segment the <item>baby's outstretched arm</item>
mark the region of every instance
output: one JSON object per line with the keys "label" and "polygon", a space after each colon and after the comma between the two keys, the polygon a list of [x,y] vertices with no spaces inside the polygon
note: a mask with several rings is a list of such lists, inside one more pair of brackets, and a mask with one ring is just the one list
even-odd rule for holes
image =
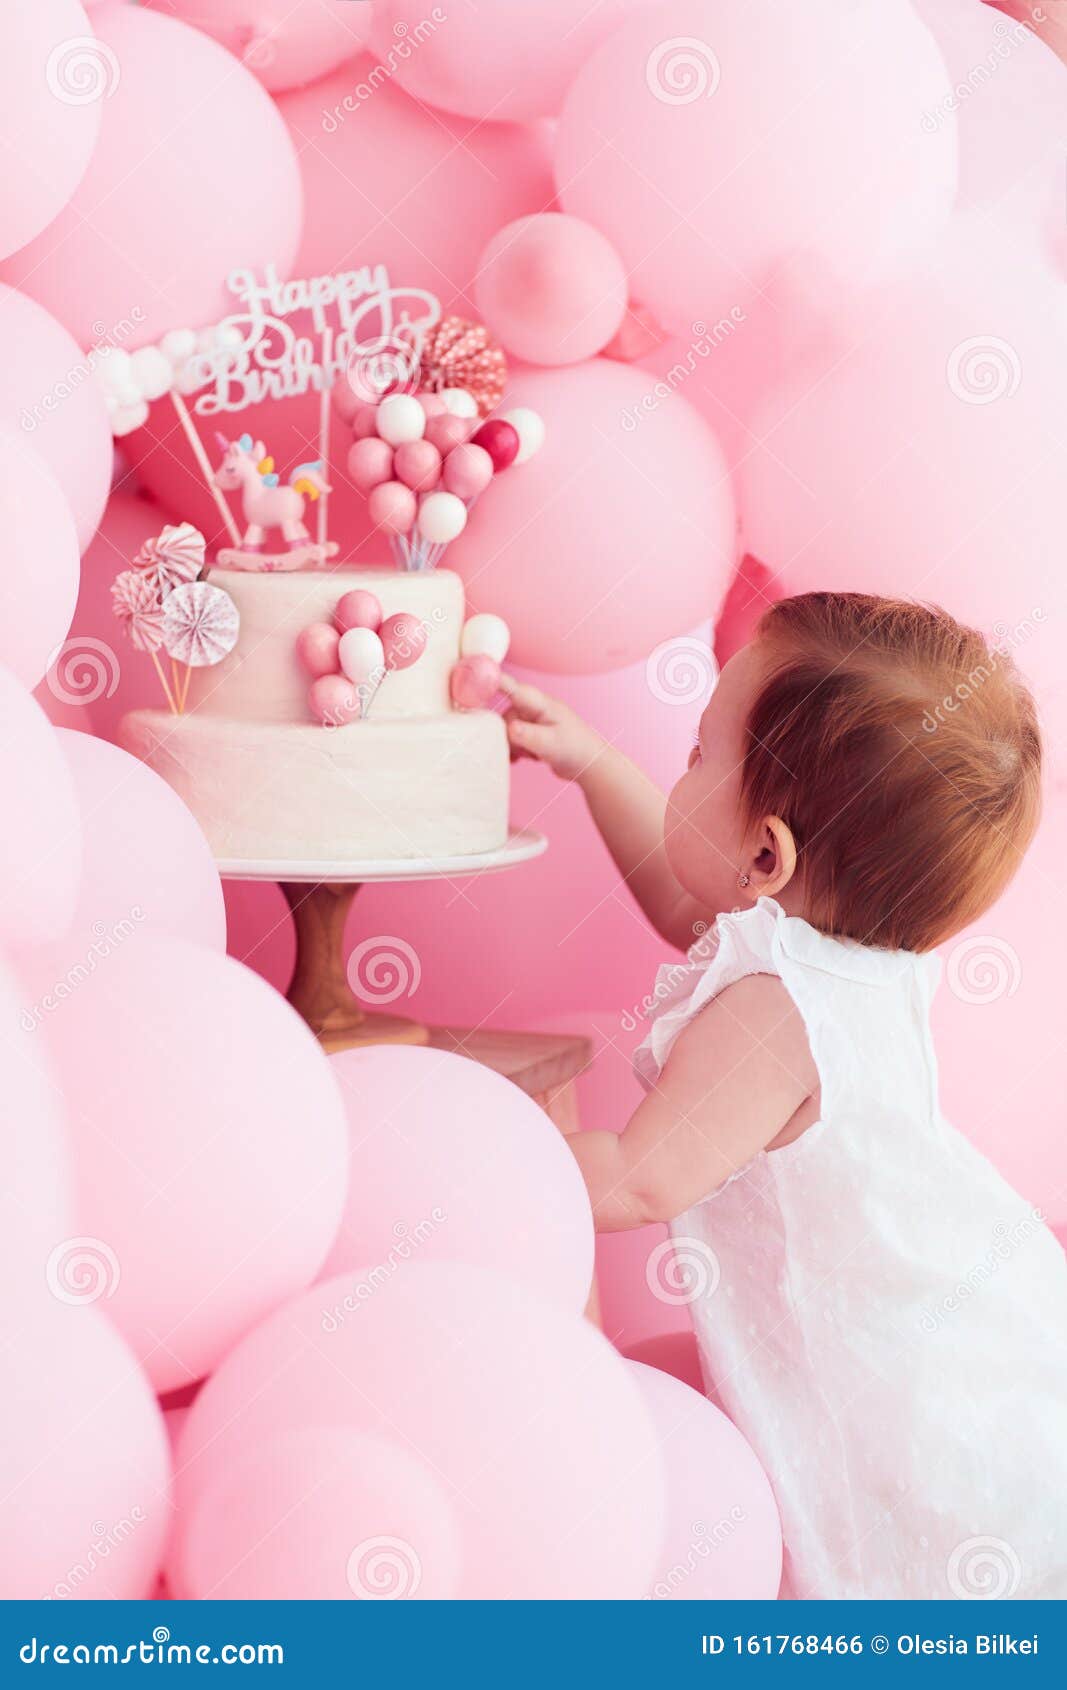
{"label": "baby's outstretched arm", "polygon": [[593,819],[621,873],[651,924],[670,943],[685,951],[709,924],[709,913],[681,888],[669,865],[664,844],[665,797],[644,773],[564,704],[533,687],[520,684],[505,676],[501,683],[511,702],[506,717],[511,744],[517,756],[530,756],[545,762],[562,779],[574,781],[581,787]]}
{"label": "baby's outstretched arm", "polygon": [[802,1020],[780,980],[768,975],[752,975],[725,989],[679,1034],[656,1086],[642,1102],[621,1135],[602,1131],[574,1134],[567,1139],[586,1180],[597,1232],[619,1231],[674,1218],[719,1187],[762,1150],[794,1139],[815,1118],[818,1080]]}

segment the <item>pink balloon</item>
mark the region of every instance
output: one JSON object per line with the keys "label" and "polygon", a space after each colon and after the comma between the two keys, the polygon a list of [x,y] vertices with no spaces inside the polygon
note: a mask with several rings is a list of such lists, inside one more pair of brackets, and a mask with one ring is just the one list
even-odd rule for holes
{"label": "pink balloon", "polygon": [[[352,427],[355,440],[377,437],[377,405],[358,402],[352,417]],[[352,392],[346,382],[339,382],[335,391]]]}
{"label": "pink balloon", "polygon": [[447,410],[444,400],[435,392],[420,390],[417,396],[428,419],[445,414]]}
{"label": "pink balloon", "polygon": [[9,429],[0,429],[0,530],[4,537],[4,554],[0,570],[0,658],[27,687],[35,686],[47,669],[51,657],[69,629],[77,599],[79,575],[78,539],[70,508],[57,481],[39,454]]}
{"label": "pink balloon", "polygon": [[467,417],[456,417],[449,411],[439,416],[431,417],[426,426],[426,439],[445,457],[458,446],[462,446],[471,437],[471,423]]}
{"label": "pink balloon", "polygon": [[772,1600],[777,1596],[782,1570],[781,1524],[770,1483],[750,1445],[729,1419],[697,1392],[661,1370],[632,1361],[627,1364],[659,1435],[667,1486],[666,1529],[657,1567],[648,1594],[654,1598],[697,1600]]}
{"label": "pink balloon", "polygon": [[226,920],[218,869],[198,823],[165,781],[131,755],[89,733],[58,728],[57,736],[79,803],[83,844],[83,867],[78,902],[69,928],[73,939],[86,945],[121,943],[134,932],[184,938],[222,953],[226,946]]}
{"label": "pink balloon", "polygon": [[347,460],[348,472],[354,485],[364,494],[368,494],[375,488],[388,482],[393,474],[393,449],[384,441],[375,436],[358,438],[349,450]]}
{"label": "pink balloon", "polygon": [[494,464],[490,453],[481,446],[466,442],[453,448],[445,459],[443,469],[443,483],[446,489],[465,501],[473,499],[487,487],[493,478]]}
{"label": "pink balloon", "polygon": [[300,234],[301,194],[296,156],[273,102],[254,78],[202,31],[135,5],[114,5],[98,12],[94,20],[109,84],[100,133],[89,167],[68,205],[40,235],[3,264],[3,278],[33,296],[68,328],[83,348],[105,340],[129,349],[156,341],[169,329],[211,324],[236,307],[225,278],[237,267],[258,271],[272,261],[281,276],[288,273]]}
{"label": "pink balloon", "polygon": [[346,677],[340,674],[329,674],[316,679],[309,690],[309,707],[313,716],[325,727],[342,726],[358,718],[361,712],[360,700],[356,689]]}
{"label": "pink balloon", "polygon": [[427,438],[402,444],[396,450],[394,467],[397,478],[414,491],[426,491],[436,486],[441,478],[442,460],[440,451]]}
{"label": "pink balloon", "polygon": [[690,1329],[654,1335],[628,1346],[624,1353],[626,1359],[668,1374],[698,1393],[705,1394],[706,1390],[701,1370],[695,1333]]}
{"label": "pink balloon", "polygon": [[5,824],[0,830],[0,881],[5,889],[0,909],[0,939],[22,946],[53,938],[67,930],[76,907],[82,864],[81,819],[78,802],[57,736],[42,709],[6,669],[0,668],[0,790],[5,796]]}
{"label": "pink balloon", "polygon": [[248,1326],[312,1280],[331,1242],[344,1198],[345,1135],[341,1101],[332,1072],[311,1032],[277,993],[239,963],[194,945],[133,932],[87,963],[88,947],[80,936],[38,950],[23,964],[25,1039],[50,1054],[67,1100],[74,1176],[74,1231],[97,1241],[118,1266],[107,1309],[159,1390],[173,1389],[208,1372]]}
{"label": "pink balloon", "polygon": [[414,492],[400,481],[392,480],[373,487],[368,496],[368,512],[375,527],[389,534],[402,535],[408,533],[414,524],[417,508]]}
{"label": "pink balloon", "polygon": [[98,136],[103,103],[119,69],[110,64],[93,41],[88,19],[78,0],[55,0],[48,6],[11,7],[5,19],[4,51],[0,64],[0,97],[9,149],[0,214],[0,256],[6,256],[36,236],[66,205],[87,167]]}
{"label": "pink balloon", "polygon": [[500,663],[486,654],[477,654],[461,659],[454,667],[450,676],[450,695],[453,703],[460,709],[478,709],[488,707],[499,690],[501,671]]}
{"label": "pink balloon", "polygon": [[[629,1597],[644,1593],[656,1563],[662,1504],[662,1477],[648,1416],[626,1365],[603,1336],[577,1314],[564,1313],[503,1273],[489,1273],[458,1263],[409,1260],[396,1271],[377,1271],[369,1296],[351,1275],[328,1281],[279,1308],[232,1351],[198,1397],[185,1428],[176,1485],[177,1525],[169,1573],[176,1593],[190,1592],[196,1575],[190,1525],[196,1509],[251,1452],[313,1427],[381,1437],[425,1463],[450,1500],[460,1537],[461,1575],[458,1596],[470,1598]],[[578,1423],[596,1427],[596,1437],[575,1439]],[[340,1500],[330,1531],[344,1510]]]}
{"label": "pink balloon", "polygon": [[314,679],[336,673],[338,669],[338,650],[340,635],[337,627],[322,622],[309,625],[298,634],[296,642],[296,656],[305,672]]}
{"label": "pink balloon", "polygon": [[[59,1251],[48,1267],[53,1296],[45,1291],[19,1305],[8,1294],[0,1321],[0,1342],[18,1364],[8,1368],[0,1409],[0,1486],[5,1499],[5,1531],[0,1558],[0,1594],[6,1599],[145,1599],[153,1593],[170,1524],[168,1456],[161,1415],[152,1392],[127,1347],[99,1307],[83,1306],[108,1294],[101,1284],[84,1278],[66,1287],[56,1276],[72,1258]],[[44,1287],[44,1269],[38,1262],[39,1283]],[[92,1244],[97,1241],[73,1239],[69,1244]]]}
{"label": "pink balloon", "polygon": [[417,30],[424,17],[416,0],[376,0],[372,14],[371,47],[393,64],[399,85],[415,98],[470,117],[495,121],[552,117],[558,112],[568,85],[588,55],[631,12],[648,0],[600,0],[597,5],[578,11],[569,0],[537,0],[534,6],[508,4],[506,0],[472,0],[461,12],[449,13],[445,27],[415,36],[419,48],[400,60],[394,52],[398,35]]}
{"label": "pink balloon", "polygon": [[189,1517],[182,1576],[190,1596],[216,1599],[450,1599],[457,1593],[460,1577],[459,1536],[453,1503],[439,1479],[417,1453],[381,1436],[361,1435],[350,1428],[307,1426],[285,1432],[248,1451],[197,1498]]}
{"label": "pink balloon", "polygon": [[206,9],[202,0],[145,0],[145,4],[205,31],[238,58],[273,93],[315,81],[360,49],[368,33],[367,7],[358,5],[323,5],[320,0],[285,0],[285,5],[267,9],[260,0],[213,0]]}
{"label": "pink balloon", "polygon": [[[907,0],[845,10],[834,0],[805,3],[803,30],[783,27],[780,0],[668,0],[638,9],[584,64],[567,93],[557,132],[556,173],[563,209],[597,225],[619,251],[635,295],[682,335],[754,300],[777,266],[788,259],[805,286],[822,299],[857,280],[900,271],[946,223],[956,190],[956,145],[952,124],[927,134],[922,114],[952,97],[944,63]],[[797,100],[797,88],[819,85],[818,99]]]}
{"label": "pink balloon", "polygon": [[403,670],[413,665],[421,655],[427,644],[429,632],[424,622],[413,614],[401,612],[386,619],[379,630],[384,652],[385,665],[391,670]]}
{"label": "pink balloon", "polygon": [[[514,661],[569,672],[589,672],[629,664],[718,609],[734,570],[735,522],[730,483],[717,439],[678,393],[668,394],[628,433],[624,418],[643,402],[648,380],[640,371],[605,360],[595,360],[560,371],[516,371],[508,401],[532,408],[546,419],[546,444],[537,455],[495,484],[490,498],[481,500],[449,554],[450,563],[467,581],[470,610],[500,613],[514,630]],[[670,557],[670,568],[648,572],[654,557]]]}
{"label": "pink balloon", "polygon": [[0,366],[0,397],[5,417],[16,423],[23,442],[37,452],[64,492],[76,525],[79,549],[85,550],[99,522],[108,496],[113,462],[113,439],[103,396],[88,372],[83,351],[55,319],[24,295],[0,284],[0,339],[5,351]]}
{"label": "pink balloon", "polygon": [[[417,1253],[419,1261],[462,1261],[521,1280],[559,1307],[581,1312],[587,1301],[592,1272],[593,1230],[587,1195],[577,1164],[559,1131],[537,1105],[509,1081],[465,1057],[419,1047],[382,1046],[339,1053],[331,1059],[344,1096],[349,1120],[351,1177],[346,1211],[321,1277],[354,1272],[397,1251]],[[374,985],[355,979],[355,989],[374,999]]]}
{"label": "pink balloon", "polygon": [[56,1243],[70,1236],[70,1173],[61,1097],[44,1049],[27,1049],[19,1019],[21,1006],[19,982],[6,964],[0,961],[0,1155],[3,1159],[4,1179],[0,1186],[0,1274],[6,1295],[16,1307],[24,1296],[39,1295],[44,1283],[44,1267]]}
{"label": "pink balloon", "polygon": [[600,231],[581,219],[548,211],[520,219],[504,227],[489,244],[479,262],[475,291],[481,317],[509,352],[524,361],[544,365],[570,364],[600,353],[618,331],[626,311],[628,293],[627,276],[618,254]]}
{"label": "pink balloon", "polygon": [[338,415],[345,424],[353,427],[357,412],[364,407],[362,402],[347,381],[342,379],[335,382],[331,390],[331,402]]}
{"label": "pink balloon", "polygon": [[488,452],[493,464],[494,472],[499,473],[513,464],[521,447],[518,432],[512,424],[500,419],[490,419],[481,426],[472,437],[472,443]]}
{"label": "pink balloon", "polygon": [[342,634],[354,628],[365,628],[377,633],[382,621],[382,608],[377,596],[363,589],[356,589],[346,593],[339,599],[334,615],[337,630]]}

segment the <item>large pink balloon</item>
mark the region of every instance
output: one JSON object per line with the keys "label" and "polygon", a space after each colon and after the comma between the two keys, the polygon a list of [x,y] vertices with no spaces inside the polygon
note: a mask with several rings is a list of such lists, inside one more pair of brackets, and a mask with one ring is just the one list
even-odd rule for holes
{"label": "large pink balloon", "polygon": [[237,57],[272,93],[311,82],[360,50],[365,41],[369,25],[370,5],[338,3],[334,0],[281,0],[269,5],[260,0],[198,0],[144,0],[147,5],[204,30]]}
{"label": "large pink balloon", "polygon": [[592,225],[560,213],[546,212],[509,223],[496,235],[480,258],[475,295],[482,318],[509,352],[530,363],[548,365],[575,363],[599,353],[618,331],[627,306],[627,278],[620,259],[608,241]]}
{"label": "large pink balloon", "polygon": [[648,1594],[655,1598],[699,1600],[768,1600],[776,1598],[783,1564],[780,1520],[770,1483],[751,1447],[734,1424],[702,1395],[660,1369],[631,1360],[628,1364],[659,1434],[667,1481],[667,1521],[658,1565]]}
{"label": "large pink balloon", "polygon": [[342,1104],[329,1064],[307,1028],[279,995],[238,963],[192,944],[145,935],[134,929],[88,943],[73,936],[28,958],[24,968],[27,1039],[45,1039],[68,1100],[75,1187],[74,1214],[78,1232],[98,1241],[119,1266],[108,1310],[160,1391],[174,1388],[205,1374],[248,1326],[313,1279],[329,1247],[344,1202],[345,1144]]}
{"label": "large pink balloon", "polygon": [[0,1493],[4,1498],[5,1531],[0,1549],[0,1597],[7,1599],[146,1599],[154,1590],[170,1520],[168,1454],[160,1409],[132,1354],[98,1307],[83,1306],[95,1298],[87,1281],[52,1296],[45,1290],[16,1304],[7,1286],[0,1321],[0,1340],[9,1359],[0,1404]]}
{"label": "large pink balloon", "polygon": [[271,260],[286,275],[299,239],[301,208],[299,170],[273,102],[253,76],[201,31],[137,6],[111,4],[96,11],[93,22],[104,51],[118,68],[90,167],[67,207],[39,237],[3,266],[3,277],[33,296],[66,325],[83,347],[106,341],[131,348],[153,342],[170,329],[210,324],[234,307],[225,279],[237,267],[260,270]]}
{"label": "large pink balloon", "polygon": [[78,539],[70,508],[56,479],[38,453],[9,429],[0,428],[0,531],[4,536],[4,554],[0,567],[0,658],[27,687],[37,685],[70,625],[78,593],[79,570]]}
{"label": "large pink balloon", "polygon": [[82,818],[83,872],[77,908],[71,926],[72,933],[87,940],[137,928],[148,934],[183,938],[222,952],[226,948],[226,929],[221,884],[209,847],[194,817],[166,783],[136,758],[90,733],[58,729],[57,734],[78,798]]}
{"label": "large pink balloon", "polygon": [[331,1059],[344,1096],[349,1120],[350,1175],[347,1208],[321,1277],[356,1271],[366,1264],[410,1259],[463,1261],[524,1280],[557,1305],[580,1313],[588,1297],[593,1261],[593,1226],[584,1182],[563,1137],[541,1109],[512,1083],[466,1057],[428,1049],[385,1045],[338,1054]]}
{"label": "large pink balloon", "polygon": [[372,12],[371,47],[390,65],[401,86],[416,98],[469,117],[499,121],[551,117],[558,112],[569,82],[595,47],[629,14],[649,0],[600,0],[593,6],[576,7],[570,0],[474,0],[450,11],[430,29],[422,0],[376,0]]}
{"label": "large pink balloon", "polygon": [[732,574],[735,544],[734,506],[728,472],[716,437],[678,393],[651,399],[645,373],[601,358],[559,371],[517,371],[503,407],[529,406],[543,416],[548,434],[538,455],[501,476],[479,502],[463,535],[449,548],[449,563],[467,580],[471,609],[498,612],[511,626],[515,662],[557,671],[585,673],[624,666],[718,610]]}
{"label": "large pink balloon", "polygon": [[561,113],[555,158],[562,208],[597,224],[617,248],[630,273],[633,293],[679,331],[753,300],[777,266],[788,260],[809,290],[822,297],[845,282],[899,268],[945,223],[956,188],[956,143],[951,124],[928,135],[921,126],[922,112],[950,96],[948,77],[932,40],[906,0],[871,0],[843,8],[837,0],[808,0],[799,8],[775,0],[667,0],[643,8],[608,39],[577,75]]}
{"label": "large pink balloon", "polygon": [[62,1097],[41,1040],[28,1044],[19,1025],[21,998],[18,980],[5,964],[0,961],[0,1155],[5,1172],[0,1188],[0,1281],[7,1297],[40,1288],[46,1263],[55,1244],[71,1234],[69,1162],[63,1122]]}
{"label": "large pink balloon", "polygon": [[67,929],[74,913],[81,872],[81,820],[77,800],[56,734],[41,707],[7,670],[0,667],[0,791],[3,795],[4,824],[0,832],[0,940],[21,945],[54,938]]}
{"label": "large pink balloon", "polygon": [[[176,1595],[195,1594],[190,1524],[196,1508],[250,1450],[276,1446],[276,1439],[319,1426],[382,1437],[423,1461],[445,1491],[456,1516],[461,1546],[460,1596],[480,1598],[632,1597],[645,1593],[656,1563],[662,1512],[662,1479],[652,1426],[627,1366],[591,1323],[560,1311],[514,1280],[464,1265],[413,1261],[378,1277],[372,1297],[358,1301],[348,1275],[322,1284],[277,1310],[230,1353],[197,1398],[181,1438],[176,1489],[178,1524],[168,1575]],[[580,1425],[594,1430],[589,1437],[574,1436]],[[284,1536],[283,1505],[274,1514]]]}
{"label": "large pink balloon", "polygon": [[88,165],[99,132],[102,106],[118,73],[94,41],[84,8],[74,0],[50,0],[49,5],[12,6],[4,18],[4,50],[0,62],[0,104],[4,112],[7,149],[3,194],[0,198],[0,256],[6,256],[36,236],[66,205]]}
{"label": "large pink balloon", "polygon": [[77,530],[79,548],[85,550],[100,519],[108,495],[113,461],[113,440],[103,397],[92,377],[83,352],[61,325],[31,298],[0,284],[0,342],[5,350],[0,365],[0,397],[4,415],[47,465],[66,496]]}

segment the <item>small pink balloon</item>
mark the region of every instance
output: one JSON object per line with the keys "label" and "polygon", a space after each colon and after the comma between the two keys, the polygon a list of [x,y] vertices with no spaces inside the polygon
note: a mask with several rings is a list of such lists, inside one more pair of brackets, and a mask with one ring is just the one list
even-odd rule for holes
{"label": "small pink balloon", "polygon": [[494,464],[490,453],[482,447],[468,442],[454,448],[444,460],[443,479],[445,488],[465,500],[473,499],[489,485],[494,473]]}
{"label": "small pink balloon", "polygon": [[313,679],[336,673],[338,666],[338,648],[340,635],[337,629],[325,622],[311,624],[302,630],[296,639],[296,655],[303,668]]}
{"label": "small pink balloon", "polygon": [[447,407],[440,395],[434,392],[420,390],[417,396],[428,420],[447,413]]}
{"label": "small pink balloon", "polygon": [[356,441],[348,451],[347,465],[350,478],[360,492],[369,494],[377,487],[388,482],[392,476],[393,454],[392,448],[385,442],[376,437],[366,437]]}
{"label": "small pink balloon", "polygon": [[348,381],[341,378],[331,389],[331,397],[334,407],[343,422],[352,426],[356,416],[361,407],[361,401]]}
{"label": "small pink balloon", "polygon": [[364,403],[356,400],[356,405],[351,419],[354,438],[358,441],[364,439],[377,437],[377,409],[376,405]]}
{"label": "small pink balloon", "polygon": [[472,444],[485,450],[491,458],[495,472],[499,473],[514,463],[518,455],[521,443],[518,431],[513,424],[497,417],[484,423],[472,437]]}
{"label": "small pink balloon", "polygon": [[308,695],[309,706],[314,717],[325,727],[342,726],[357,719],[360,713],[359,701],[355,688],[347,678],[339,674],[331,674],[320,677],[313,682]]}
{"label": "small pink balloon", "polygon": [[501,667],[497,661],[485,654],[477,654],[460,660],[452,670],[450,678],[450,692],[453,703],[460,709],[478,709],[488,706],[499,689]]}
{"label": "small pink balloon", "polygon": [[471,435],[471,423],[469,419],[459,417],[452,413],[443,412],[428,419],[425,439],[435,445],[444,458],[455,447],[466,442]]}
{"label": "small pink balloon", "polygon": [[402,535],[410,532],[415,520],[417,508],[415,494],[400,481],[390,480],[372,489],[368,498],[368,514],[374,526],[390,534]]}
{"label": "small pink balloon", "polygon": [[386,666],[392,670],[403,670],[413,665],[421,655],[428,641],[428,631],[424,622],[410,613],[401,612],[389,617],[381,626],[380,633]]}
{"label": "small pink balloon", "polygon": [[394,465],[396,477],[413,490],[423,492],[434,488],[441,478],[442,468],[441,451],[426,438],[402,444],[396,451]]}
{"label": "small pink balloon", "polygon": [[339,599],[334,614],[336,629],[342,634],[352,629],[362,628],[377,632],[382,620],[382,608],[377,596],[365,589],[355,589],[346,593]]}

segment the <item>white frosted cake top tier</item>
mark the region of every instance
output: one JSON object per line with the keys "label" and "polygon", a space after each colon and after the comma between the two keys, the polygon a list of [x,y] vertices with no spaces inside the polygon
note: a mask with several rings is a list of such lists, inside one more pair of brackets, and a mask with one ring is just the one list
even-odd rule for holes
{"label": "white frosted cake top tier", "polygon": [[296,638],[310,623],[331,622],[339,598],[356,588],[369,591],[379,599],[385,619],[401,611],[415,616],[427,629],[427,646],[413,666],[387,674],[372,704],[374,721],[436,716],[450,712],[449,675],[458,657],[465,602],[462,580],[451,571],[406,572],[395,569],[338,569],[326,572],[256,573],[213,568],[209,580],[228,591],[238,608],[241,625],[236,649],[216,667],[193,671],[187,708],[199,715],[223,716],[246,721],[304,723],[311,721],[307,700],[311,680],[296,658]]}

